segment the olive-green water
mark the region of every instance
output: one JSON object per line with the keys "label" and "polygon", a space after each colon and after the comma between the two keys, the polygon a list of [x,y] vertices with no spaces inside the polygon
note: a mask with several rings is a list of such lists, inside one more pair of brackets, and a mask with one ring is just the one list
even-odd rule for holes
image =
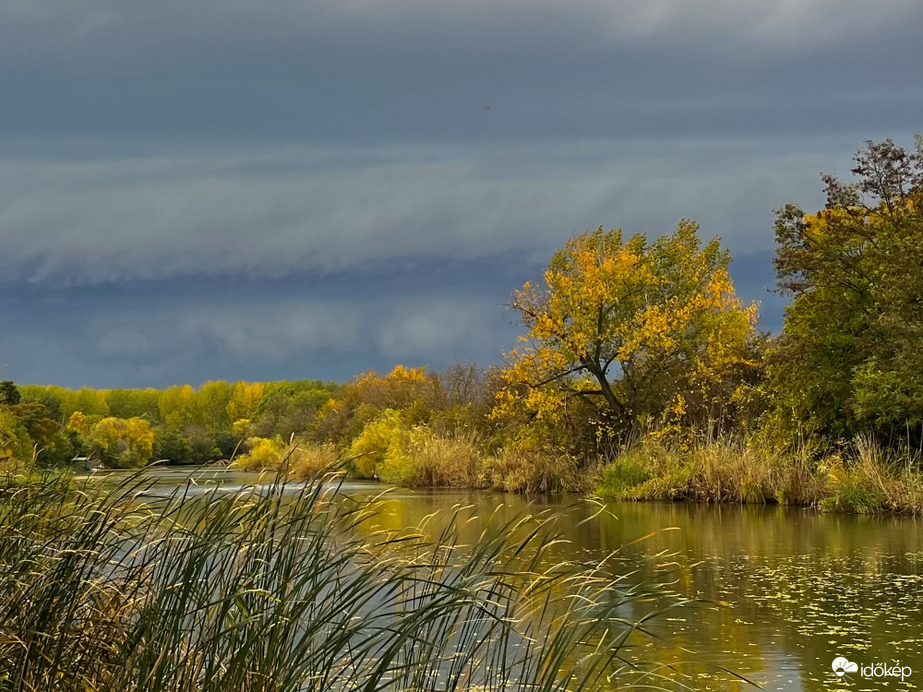
{"label": "olive-green water", "polygon": [[[649,624],[654,636],[639,639],[641,659],[671,664],[670,677],[683,677],[693,690],[755,689],[721,671],[732,670],[770,691],[923,689],[923,522],[912,518],[823,515],[810,510],[765,506],[718,506],[677,503],[612,503],[601,514],[599,506],[572,496],[512,496],[489,492],[452,490],[414,491],[392,489],[381,521],[393,527],[414,527],[433,512],[450,512],[455,505],[475,505],[479,519],[462,526],[463,539],[476,540],[489,516],[496,512],[504,517],[549,511],[562,515],[556,523],[569,542],[556,547],[557,557],[594,558],[618,550],[626,572],[636,571],[631,579],[653,579],[669,565],[669,590],[695,603],[670,609]],[[217,483],[230,489],[258,481],[257,474],[210,471],[193,475],[202,487]],[[154,472],[164,489],[187,482],[189,470],[162,470]],[[386,490],[374,484],[347,483],[343,491],[360,496]],[[839,679],[832,669],[832,660],[841,656],[860,667]],[[897,664],[912,671],[904,678],[879,675],[883,663],[891,673]]]}

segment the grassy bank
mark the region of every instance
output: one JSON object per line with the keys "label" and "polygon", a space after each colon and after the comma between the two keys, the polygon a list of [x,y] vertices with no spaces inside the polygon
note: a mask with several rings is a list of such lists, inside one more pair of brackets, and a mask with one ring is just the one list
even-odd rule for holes
{"label": "grassy bank", "polygon": [[496,526],[475,545],[459,546],[454,528],[467,517],[450,515],[430,540],[423,531],[387,532],[377,523],[378,504],[352,502],[321,476],[292,488],[277,478],[270,486],[230,493],[190,485],[168,496],[137,476],[114,488],[78,486],[64,476],[0,481],[0,688],[20,690],[197,691],[462,690],[589,690],[610,679],[624,686],[642,677],[648,682],[669,683],[636,668],[625,645],[636,636],[639,623],[624,620],[627,611],[640,621],[654,614],[645,589],[620,585],[622,576],[610,563],[553,562],[546,551],[554,537],[546,520],[530,518]]}
{"label": "grassy bank", "polygon": [[294,443],[290,445],[254,446],[255,452],[234,461],[241,470],[283,469],[294,479],[305,479],[321,470],[335,468],[354,477],[371,478],[402,487],[457,487],[527,493],[571,492],[595,494],[607,499],[778,504],[813,507],[826,512],[923,514],[923,480],[918,457],[913,452],[882,447],[866,437],[826,452],[780,451],[758,441],[737,439],[689,446],[671,445],[651,437],[644,438],[609,461],[580,459],[564,450],[523,443],[490,452],[473,436],[440,436],[420,428],[385,436],[365,437],[349,448],[339,450],[331,444]]}
{"label": "grassy bank", "polygon": [[764,445],[741,441],[707,444],[684,449],[647,441],[638,444],[606,466],[597,489],[597,494],[610,499],[645,500],[684,500],[714,502],[773,503],[815,507],[824,511],[855,513],[887,512],[913,514],[923,513],[923,479],[916,456],[909,452],[899,452],[884,448],[867,439],[861,438],[842,449],[824,454],[801,454],[780,452]]}
{"label": "grassy bank", "polygon": [[559,449],[520,445],[488,453],[471,437],[445,437],[411,432],[402,443],[389,442],[340,450],[329,444],[300,443],[263,449],[257,445],[257,454],[244,456],[234,463],[241,470],[284,469],[292,479],[305,479],[321,470],[335,468],[354,477],[372,478],[403,487],[456,487],[526,493],[578,492],[595,494],[606,499],[775,504],[813,507],[827,512],[923,514],[923,478],[916,454],[883,447],[864,437],[827,453],[780,451],[760,442],[736,440],[682,447],[647,437],[607,462],[580,459]]}

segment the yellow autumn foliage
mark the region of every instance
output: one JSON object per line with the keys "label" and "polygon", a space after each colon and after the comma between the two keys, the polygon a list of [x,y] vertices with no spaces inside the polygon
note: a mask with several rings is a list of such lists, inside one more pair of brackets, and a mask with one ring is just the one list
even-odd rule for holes
{"label": "yellow autumn foliage", "polygon": [[695,222],[681,221],[674,233],[650,242],[641,234],[625,239],[621,230],[587,232],[569,240],[550,262],[541,287],[528,281],[510,300],[526,330],[519,347],[506,355],[508,363],[494,418],[524,409],[535,419],[556,419],[572,397],[591,402],[610,420],[629,424],[644,415],[660,416],[679,393],[685,395],[683,411],[692,391],[704,402],[716,381],[746,361],[746,348],[757,318],[757,305],[745,305],[736,294],[728,268],[729,256],[717,239],[702,245]]}

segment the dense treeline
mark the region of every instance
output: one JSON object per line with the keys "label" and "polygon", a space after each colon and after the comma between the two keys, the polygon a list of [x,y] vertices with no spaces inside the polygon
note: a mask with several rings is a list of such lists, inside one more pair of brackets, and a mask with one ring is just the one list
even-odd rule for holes
{"label": "dense treeline", "polygon": [[196,389],[189,385],[158,389],[72,390],[56,386],[25,385],[17,388],[12,382],[4,382],[0,390],[0,442],[0,457],[31,459],[42,465],[53,466],[68,463],[76,456],[86,456],[109,467],[138,467],[154,460],[164,460],[174,463],[203,463],[231,458],[251,437],[288,438],[307,429],[319,411],[341,388],[337,384],[311,380],[262,383],[211,381]]}
{"label": "dense treeline", "polygon": [[[646,441],[623,454],[607,469],[603,491],[614,496],[798,502],[854,511],[923,511],[923,478],[919,469],[923,446],[923,192],[923,137],[916,137],[916,151],[908,151],[891,141],[871,142],[854,156],[853,183],[824,174],[826,207],[810,213],[791,203],[775,213],[777,290],[791,298],[781,335],[755,338],[748,372],[727,395],[709,403],[709,415],[696,421],[684,407],[679,427],[656,426]],[[712,413],[744,401],[743,415],[730,420]],[[701,439],[712,437],[717,426],[721,444],[701,445]],[[680,433],[679,452],[675,440],[664,445],[664,432]]]}
{"label": "dense treeline", "polygon": [[217,382],[162,390],[67,390],[55,387],[0,385],[0,456],[28,458],[53,466],[82,453],[110,466],[138,466],[154,458],[192,464],[234,457],[240,468],[273,467],[285,460],[296,475],[338,463],[355,476],[408,485],[458,485],[519,490],[587,489],[602,477],[601,493],[612,496],[821,503],[837,508],[915,510],[923,507],[923,487],[917,465],[923,434],[923,140],[910,153],[890,141],[869,144],[855,156],[854,184],[824,175],[827,204],[811,214],[790,203],[775,214],[777,289],[791,298],[781,334],[768,336],[757,329],[757,307],[737,297],[729,270],[730,255],[717,239],[703,243],[695,223],[683,220],[672,234],[654,239],[601,229],[572,238],[551,260],[540,282],[528,282],[509,301],[525,330],[519,347],[507,353],[504,364],[484,371],[471,364],[458,364],[441,373],[398,366],[385,376],[369,372],[344,385],[311,381],[269,383]]}

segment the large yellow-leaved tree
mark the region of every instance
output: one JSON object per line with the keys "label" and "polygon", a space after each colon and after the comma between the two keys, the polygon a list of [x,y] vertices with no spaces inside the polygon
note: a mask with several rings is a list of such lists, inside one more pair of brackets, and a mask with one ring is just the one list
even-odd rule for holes
{"label": "large yellow-leaved tree", "polygon": [[642,234],[625,239],[621,230],[587,232],[569,240],[553,257],[545,273],[543,285],[527,283],[512,295],[511,304],[526,329],[519,348],[510,353],[503,375],[505,382],[495,414],[526,409],[533,417],[554,419],[574,396],[592,403],[602,418],[623,431],[644,416],[658,417],[669,411],[683,415],[691,404],[711,415],[719,391],[727,398],[727,377],[747,363],[749,345],[756,319],[756,305],[747,305],[736,295],[728,269],[729,255],[717,238],[702,245],[695,222],[681,221],[674,233],[650,242]]}

